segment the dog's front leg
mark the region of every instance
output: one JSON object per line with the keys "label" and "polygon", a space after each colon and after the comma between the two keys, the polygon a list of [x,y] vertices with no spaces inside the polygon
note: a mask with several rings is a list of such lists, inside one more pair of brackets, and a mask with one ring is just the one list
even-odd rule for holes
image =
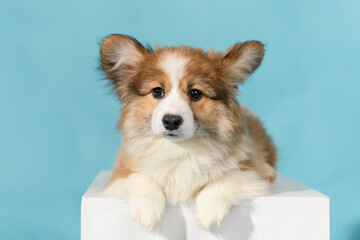
{"label": "dog's front leg", "polygon": [[238,170],[229,173],[223,176],[219,179],[206,185],[199,193],[195,199],[197,219],[198,226],[202,229],[207,230],[214,225],[219,225],[227,215],[232,205],[237,204],[242,199],[264,195],[270,191],[270,183],[261,177],[261,176],[257,171],[253,170],[242,171]]}
{"label": "dog's front leg", "polygon": [[149,231],[154,229],[158,224],[162,218],[165,206],[165,197],[159,185],[154,182],[147,176],[143,174],[139,173],[134,173],[125,178],[114,179],[105,190],[105,194],[109,196],[116,197],[126,200],[130,206],[131,212],[134,218]]}

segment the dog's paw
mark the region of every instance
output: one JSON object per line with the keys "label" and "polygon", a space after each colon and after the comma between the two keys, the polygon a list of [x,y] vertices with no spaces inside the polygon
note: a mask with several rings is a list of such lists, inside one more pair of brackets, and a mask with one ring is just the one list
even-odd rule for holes
{"label": "dog's paw", "polygon": [[269,182],[273,182],[276,178],[276,172],[274,168],[270,165],[268,163],[264,163],[261,167],[261,170],[264,175]]}
{"label": "dog's paw", "polygon": [[142,197],[140,197],[129,200],[129,204],[131,211],[132,215],[137,221],[139,223],[143,226],[149,231],[154,231],[158,225],[162,218],[164,212],[165,206],[165,198],[163,199],[154,199]]}
{"label": "dog's paw", "polygon": [[196,204],[197,224],[200,229],[205,230],[209,230],[212,226],[219,225],[228,214],[231,207],[231,203],[230,203],[224,199],[218,198],[215,196],[209,196],[209,194],[201,194],[197,197]]}

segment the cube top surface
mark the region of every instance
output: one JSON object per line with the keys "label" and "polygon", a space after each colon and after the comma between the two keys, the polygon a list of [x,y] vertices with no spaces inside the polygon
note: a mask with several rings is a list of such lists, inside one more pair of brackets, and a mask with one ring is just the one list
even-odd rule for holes
{"label": "cube top surface", "polygon": [[[321,204],[329,201],[329,197],[317,191],[298,182],[283,174],[278,172],[277,174],[277,178],[273,184],[271,193],[265,196],[247,199],[240,202],[239,205],[251,205],[259,203],[264,204],[278,205],[287,204],[306,204],[307,200],[311,201],[311,205],[314,205],[317,201]],[[111,197],[104,196],[103,192],[111,176],[111,171],[101,171],[93,182],[89,187],[83,196],[83,199],[87,199],[106,198],[111,199]]]}

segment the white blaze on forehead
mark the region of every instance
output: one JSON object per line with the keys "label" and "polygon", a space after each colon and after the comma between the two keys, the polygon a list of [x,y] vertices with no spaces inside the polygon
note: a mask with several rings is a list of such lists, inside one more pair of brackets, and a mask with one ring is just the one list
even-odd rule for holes
{"label": "white blaze on forehead", "polygon": [[155,134],[159,135],[163,135],[166,131],[163,125],[162,120],[164,115],[168,114],[179,115],[183,120],[183,122],[179,129],[177,130],[179,137],[188,138],[192,136],[195,130],[193,115],[193,113],[187,101],[180,92],[179,87],[180,82],[185,73],[185,68],[188,61],[186,58],[175,53],[171,53],[166,56],[161,60],[159,64],[160,68],[164,71],[168,78],[171,84],[171,88],[170,91],[165,93],[165,98],[161,100],[157,107],[154,109],[152,117],[152,128]]}
{"label": "white blaze on forehead", "polygon": [[166,55],[160,62],[160,67],[167,75],[171,83],[173,89],[174,88],[178,88],[180,80],[184,75],[185,71],[185,67],[188,61],[186,58],[175,53],[173,53]]}

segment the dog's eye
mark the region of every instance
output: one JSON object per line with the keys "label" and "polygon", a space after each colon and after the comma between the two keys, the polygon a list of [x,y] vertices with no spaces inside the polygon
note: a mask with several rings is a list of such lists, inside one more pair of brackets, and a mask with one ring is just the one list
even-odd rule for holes
{"label": "dog's eye", "polygon": [[159,99],[163,97],[164,96],[164,92],[162,88],[158,87],[157,87],[153,89],[152,88],[152,93],[153,97]]}
{"label": "dog's eye", "polygon": [[200,100],[203,95],[201,91],[197,89],[193,89],[189,91],[189,97],[191,100],[196,101]]}

